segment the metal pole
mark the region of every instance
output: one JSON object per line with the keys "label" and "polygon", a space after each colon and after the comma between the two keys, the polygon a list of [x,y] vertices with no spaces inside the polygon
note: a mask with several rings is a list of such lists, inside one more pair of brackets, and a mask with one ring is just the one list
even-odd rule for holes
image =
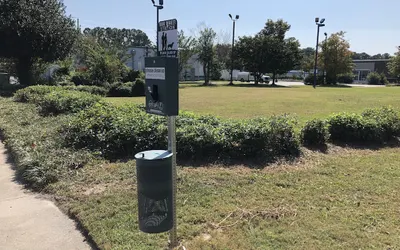
{"label": "metal pole", "polygon": [[313,87],[316,88],[317,82],[317,66],[318,54],[319,38],[319,32],[320,26],[321,25],[317,24],[317,34],[316,51],[315,58],[314,75],[314,83]]}
{"label": "metal pole", "polygon": [[233,78],[234,62],[234,50],[235,34],[235,25],[236,21],[234,19],[233,21],[233,32],[232,43],[231,60],[231,74],[230,85],[233,85]]}
{"label": "metal pole", "polygon": [[[326,70],[326,57],[325,53],[327,52],[325,51],[324,56],[324,70],[323,72],[324,84],[327,84],[326,77],[327,79],[326,75],[327,77]],[[324,47],[325,49],[326,50],[327,42],[327,35],[325,35],[325,40]]]}
{"label": "metal pole", "polygon": [[176,207],[176,200],[177,186],[176,179],[177,181],[176,159],[176,117],[174,116],[169,116],[168,119],[168,151],[172,153],[172,202],[173,206],[172,207],[173,227],[170,231],[170,247],[175,247],[178,245],[177,238],[177,230]]}
{"label": "metal pole", "polygon": [[157,30],[156,28],[157,32],[157,47],[156,45],[157,49],[157,56],[159,56],[159,8],[160,7],[156,6],[157,10]]}

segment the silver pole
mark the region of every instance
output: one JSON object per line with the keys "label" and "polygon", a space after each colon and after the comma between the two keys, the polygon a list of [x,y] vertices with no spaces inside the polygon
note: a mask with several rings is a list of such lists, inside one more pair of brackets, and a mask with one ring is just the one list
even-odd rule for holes
{"label": "silver pole", "polygon": [[168,116],[168,151],[172,153],[172,205],[173,227],[170,231],[170,246],[175,248],[178,244],[177,239],[177,231],[176,208],[176,200],[177,186],[176,179],[177,181],[176,159],[176,117],[174,116]]}

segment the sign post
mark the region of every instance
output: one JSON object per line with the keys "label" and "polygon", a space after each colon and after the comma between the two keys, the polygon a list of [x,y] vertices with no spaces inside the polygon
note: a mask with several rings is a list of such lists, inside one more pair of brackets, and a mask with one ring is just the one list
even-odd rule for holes
{"label": "sign post", "polygon": [[168,117],[167,123],[168,127],[168,150],[172,155],[171,163],[172,179],[172,205],[171,209],[172,217],[172,226],[169,239],[170,247],[175,247],[178,245],[177,234],[176,209],[177,178],[176,161],[176,117],[179,112],[179,82],[178,61],[177,57],[178,53],[178,40],[177,19],[158,22],[158,42],[157,47],[159,52],[157,57],[147,57],[145,60],[146,67],[145,72],[146,88],[145,86],[146,98],[146,112],[152,114],[164,116]]}

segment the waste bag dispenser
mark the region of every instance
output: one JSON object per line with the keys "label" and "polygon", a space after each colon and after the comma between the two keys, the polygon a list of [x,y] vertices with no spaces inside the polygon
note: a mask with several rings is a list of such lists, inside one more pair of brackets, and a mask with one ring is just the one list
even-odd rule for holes
{"label": "waste bag dispenser", "polygon": [[172,198],[172,153],[164,150],[152,150],[141,152],[135,155],[136,160],[137,174],[138,203],[139,229],[144,232],[149,233],[159,233],[169,231],[173,226],[173,218],[172,209],[173,203]]}
{"label": "waste bag dispenser", "polygon": [[179,112],[179,93],[178,60],[177,58],[159,57],[147,57],[145,60],[145,84],[146,106],[146,112],[152,114],[164,116],[177,116]]}

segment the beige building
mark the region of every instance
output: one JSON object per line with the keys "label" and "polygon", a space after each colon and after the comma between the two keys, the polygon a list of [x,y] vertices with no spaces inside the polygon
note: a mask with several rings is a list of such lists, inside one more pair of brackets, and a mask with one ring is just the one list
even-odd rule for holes
{"label": "beige building", "polygon": [[389,59],[364,59],[360,60],[353,60],[354,66],[355,64],[353,72],[355,76],[354,81],[363,83],[367,81],[367,76],[370,72],[374,72],[383,73],[387,76],[388,76],[387,64],[389,61]]}

